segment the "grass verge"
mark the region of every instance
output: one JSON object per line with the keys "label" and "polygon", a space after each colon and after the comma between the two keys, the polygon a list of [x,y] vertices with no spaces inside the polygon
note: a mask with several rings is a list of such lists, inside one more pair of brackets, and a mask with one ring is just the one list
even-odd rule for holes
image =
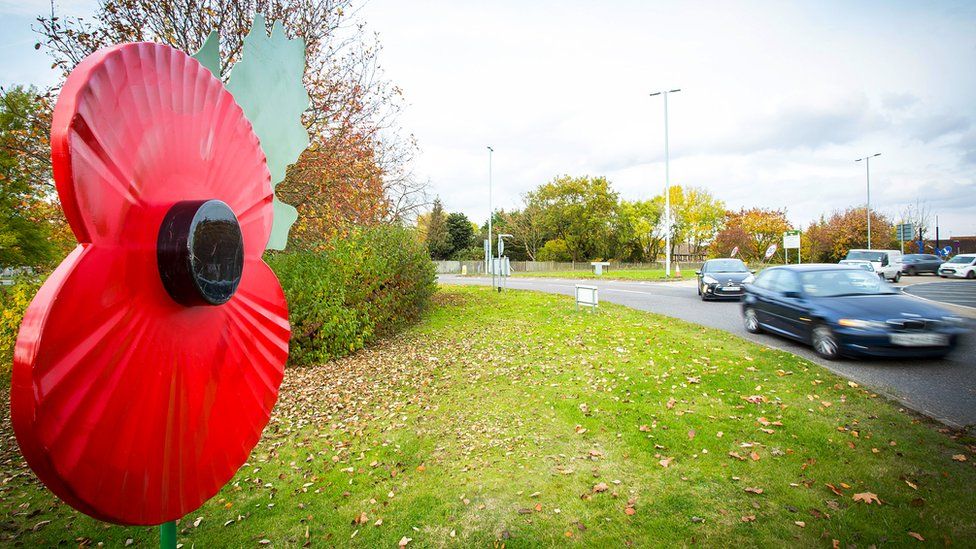
{"label": "grass verge", "polygon": [[[975,441],[901,411],[895,405],[796,356],[752,344],[726,333],[614,305],[602,306],[598,313],[577,312],[569,298],[538,293],[451,287],[441,289],[427,318],[404,336],[339,361],[288,371],[275,414],[252,458],[216,497],[180,522],[177,535],[184,547],[247,546],[482,546],[500,542],[513,547],[572,544],[599,547],[623,545],[802,546],[909,544],[920,538],[965,546],[976,538]],[[159,542],[156,529],[105,526],[62,505],[34,479],[18,455],[8,419],[3,425],[0,541],[35,546],[91,544],[152,546]]]}

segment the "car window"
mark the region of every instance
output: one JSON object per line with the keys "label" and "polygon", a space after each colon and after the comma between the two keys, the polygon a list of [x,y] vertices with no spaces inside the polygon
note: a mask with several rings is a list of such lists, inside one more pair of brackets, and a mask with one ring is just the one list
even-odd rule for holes
{"label": "car window", "polygon": [[925,259],[932,260],[939,260],[939,258],[933,255],[927,255],[926,254]]}
{"label": "car window", "polygon": [[897,293],[893,288],[874,274],[858,270],[835,270],[831,271],[815,271],[802,273],[801,277],[804,293],[811,297],[833,297],[853,295],[866,295],[889,294]]}
{"label": "car window", "polygon": [[863,260],[875,262],[880,262],[885,254],[880,252],[868,251],[849,251],[846,257],[849,260]]}
{"label": "car window", "polygon": [[775,280],[775,285],[773,290],[783,293],[786,292],[800,292],[800,284],[795,273],[785,270],[780,270],[779,276]]}
{"label": "car window", "polygon": [[773,284],[775,283],[775,279],[779,276],[779,269],[767,269],[759,274],[755,281],[753,282],[753,286],[765,289],[772,289]]}
{"label": "car window", "polygon": [[745,264],[741,260],[735,259],[721,259],[719,260],[709,260],[703,267],[702,271],[710,273],[729,272],[747,272],[748,270]]}

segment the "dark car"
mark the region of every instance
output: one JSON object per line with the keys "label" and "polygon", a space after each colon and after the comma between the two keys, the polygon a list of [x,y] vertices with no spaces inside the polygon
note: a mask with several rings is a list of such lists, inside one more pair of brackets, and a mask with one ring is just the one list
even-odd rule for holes
{"label": "dark car", "polygon": [[729,298],[739,299],[744,293],[743,287],[754,279],[753,274],[741,260],[732,258],[711,259],[704,263],[700,270],[696,272],[697,279],[698,293],[702,300]]}
{"label": "dark car", "polygon": [[766,331],[812,345],[815,351],[824,358],[833,359],[841,355],[894,356],[927,356],[940,357],[948,354],[969,331],[968,321],[945,309],[901,293],[873,273],[852,266],[811,264],[768,268],[758,275],[753,283],[747,285],[743,305],[744,327],[751,333]]}
{"label": "dark car", "polygon": [[931,254],[907,254],[902,257],[902,264],[903,262],[902,272],[907,275],[916,275],[926,273],[937,274],[939,268],[943,261],[936,256]]}

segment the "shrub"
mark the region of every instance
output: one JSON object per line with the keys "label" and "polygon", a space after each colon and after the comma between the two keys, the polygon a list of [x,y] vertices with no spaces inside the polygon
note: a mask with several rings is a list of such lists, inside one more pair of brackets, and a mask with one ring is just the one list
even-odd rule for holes
{"label": "shrub", "polygon": [[21,322],[25,311],[40,287],[42,279],[32,278],[19,278],[11,286],[0,286],[0,305],[2,305],[2,313],[0,313],[0,372],[6,374],[10,372],[12,365],[13,353]]}
{"label": "shrub", "polygon": [[289,252],[269,255],[268,262],[276,273],[288,299],[292,332],[289,361],[292,365],[318,363],[349,354],[362,348],[379,337],[389,335],[418,319],[436,289],[435,271],[424,247],[405,229],[387,226],[356,229],[348,236],[334,243],[331,250],[323,252]]}

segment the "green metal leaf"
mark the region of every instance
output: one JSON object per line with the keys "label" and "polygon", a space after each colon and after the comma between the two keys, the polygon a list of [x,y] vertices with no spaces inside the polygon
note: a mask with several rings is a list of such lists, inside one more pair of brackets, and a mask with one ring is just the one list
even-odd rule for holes
{"label": "green metal leaf", "polygon": [[[244,39],[241,59],[232,69],[227,86],[253,127],[267,158],[273,189],[284,179],[287,166],[295,162],[309,144],[308,132],[301,120],[302,113],[309,107],[310,99],[303,82],[306,59],[304,39],[288,40],[280,22],[275,22],[270,37],[265,32],[266,26],[264,16],[257,14],[251,31]],[[280,250],[285,248],[290,227],[298,217],[295,208],[274,198],[274,220],[267,248]]]}
{"label": "green metal leaf", "polygon": [[213,74],[216,78],[220,79],[219,35],[216,31],[212,31],[207,38],[200,50],[192,56]]}

